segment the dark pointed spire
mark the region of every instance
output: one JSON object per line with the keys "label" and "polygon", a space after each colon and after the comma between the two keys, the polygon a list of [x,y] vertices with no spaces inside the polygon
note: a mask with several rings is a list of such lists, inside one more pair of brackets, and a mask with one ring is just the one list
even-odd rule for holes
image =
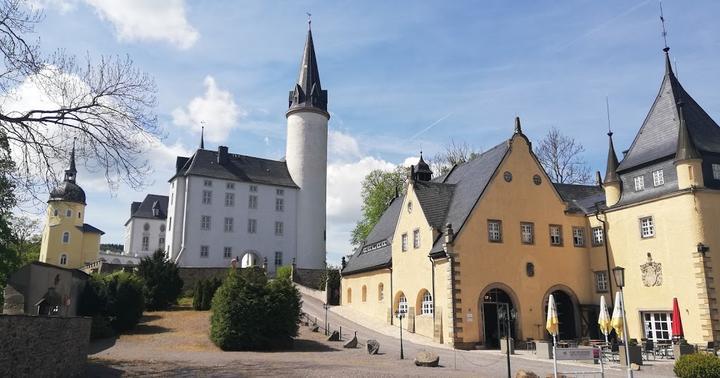
{"label": "dark pointed spire", "polygon": [[670,48],[668,47],[663,48],[663,49],[665,56],[665,75],[672,76],[674,76],[674,74],[671,62],[669,56],[669,52]]}
{"label": "dark pointed spire", "polygon": [[299,74],[297,82],[294,88],[289,95],[289,107],[288,114],[293,111],[305,109],[319,111],[328,116],[327,109],[327,91],[322,89],[320,81],[319,73],[312,35],[310,18],[308,24],[308,32],[305,47],[301,61]]}
{"label": "dark pointed spire", "polygon": [[64,181],[75,183],[77,173],[75,159],[75,147],[76,139],[78,138],[73,138],[73,143],[70,155],[69,169],[65,170],[65,174]]}
{"label": "dark pointed spire", "polygon": [[682,99],[677,102],[679,115],[679,126],[677,146],[675,162],[678,162],[687,160],[700,159],[701,157],[694,144],[690,135],[690,133],[685,121],[683,107],[684,109],[684,103]]}
{"label": "dark pointed spire", "polygon": [[609,147],[607,159],[607,164],[605,177],[604,179],[604,183],[610,183],[619,182],[619,178],[617,174],[617,169],[619,165],[612,138],[613,132],[609,131],[607,134],[609,139]]}
{"label": "dark pointed spire", "polygon": [[417,180],[424,181],[430,181],[433,173],[428,164],[424,161],[422,151],[420,151],[420,157],[415,174]]}
{"label": "dark pointed spire", "polygon": [[202,126],[201,129],[200,147],[200,149],[204,149],[204,126]]}
{"label": "dark pointed spire", "polygon": [[521,124],[519,116],[516,116],[515,118],[515,122],[514,133],[518,134],[522,134],[522,131]]}

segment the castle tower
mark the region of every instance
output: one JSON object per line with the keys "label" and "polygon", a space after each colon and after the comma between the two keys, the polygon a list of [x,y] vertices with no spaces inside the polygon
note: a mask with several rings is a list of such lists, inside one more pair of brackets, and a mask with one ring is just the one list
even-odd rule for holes
{"label": "castle tower", "polygon": [[612,138],[613,133],[610,130],[607,135],[609,139],[609,147],[607,161],[606,173],[603,182],[603,186],[605,193],[607,206],[612,206],[619,202],[622,193],[621,182],[617,173],[618,164],[619,165]]}
{"label": "castle tower", "polygon": [[289,109],[286,114],[287,120],[287,133],[286,160],[289,173],[300,188],[297,199],[297,254],[296,267],[308,269],[324,269],[326,258],[326,200],[328,123],[330,116],[327,110],[327,90],[322,90],[311,31],[309,27],[297,83],[289,95]]}

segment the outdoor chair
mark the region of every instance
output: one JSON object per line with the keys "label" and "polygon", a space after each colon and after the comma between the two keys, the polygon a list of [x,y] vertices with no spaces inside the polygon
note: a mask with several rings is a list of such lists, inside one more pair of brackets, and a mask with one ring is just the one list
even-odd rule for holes
{"label": "outdoor chair", "polygon": [[615,341],[613,341],[610,346],[610,361],[619,361],[619,344]]}
{"label": "outdoor chair", "polygon": [[645,355],[645,359],[649,361],[649,356],[652,355],[654,361],[656,358],[656,352],[653,340],[649,339],[646,339],[643,344],[643,354]]}
{"label": "outdoor chair", "polygon": [[717,354],[715,343],[714,341],[708,341],[707,344],[705,351],[709,353],[716,354]]}

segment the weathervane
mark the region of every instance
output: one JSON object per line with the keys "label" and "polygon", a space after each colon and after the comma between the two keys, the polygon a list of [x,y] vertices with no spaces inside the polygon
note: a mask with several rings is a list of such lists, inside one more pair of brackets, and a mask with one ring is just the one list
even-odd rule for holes
{"label": "weathervane", "polygon": [[311,29],[311,22],[312,22],[311,18],[312,14],[308,12],[306,12],[308,19],[308,29]]}
{"label": "weathervane", "polygon": [[669,49],[667,41],[667,32],[665,26],[665,22],[664,18],[662,5],[662,1],[659,1],[660,11],[660,18],[662,26],[662,34],[664,42],[664,51],[668,51]]}

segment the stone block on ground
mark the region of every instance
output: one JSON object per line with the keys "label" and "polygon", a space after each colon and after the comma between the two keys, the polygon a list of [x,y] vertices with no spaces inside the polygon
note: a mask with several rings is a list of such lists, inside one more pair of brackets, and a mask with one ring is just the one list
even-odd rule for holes
{"label": "stone block on ground", "polygon": [[370,339],[369,341],[368,339],[366,346],[367,346],[367,350],[370,355],[374,355],[378,354],[380,346],[379,342],[376,340]]}
{"label": "stone block on ground", "polygon": [[439,356],[435,353],[427,351],[421,351],[417,353],[414,361],[415,365],[419,366],[428,367],[437,367],[439,364]]}
{"label": "stone block on ground", "polygon": [[539,378],[538,375],[530,371],[520,370],[516,372],[515,378]]}
{"label": "stone block on ground", "polygon": [[340,341],[340,335],[338,331],[333,331],[331,335],[329,336],[327,340],[330,341]]}
{"label": "stone block on ground", "polygon": [[631,370],[635,371],[639,371],[640,369],[640,365],[635,363],[631,363],[630,367],[631,369]]}
{"label": "stone block on ground", "polygon": [[315,324],[314,324],[310,327],[311,331],[312,332],[319,332],[319,325]]}
{"label": "stone block on ground", "polygon": [[344,348],[357,348],[358,344],[358,341],[356,336],[354,336],[354,337],[343,345]]}

